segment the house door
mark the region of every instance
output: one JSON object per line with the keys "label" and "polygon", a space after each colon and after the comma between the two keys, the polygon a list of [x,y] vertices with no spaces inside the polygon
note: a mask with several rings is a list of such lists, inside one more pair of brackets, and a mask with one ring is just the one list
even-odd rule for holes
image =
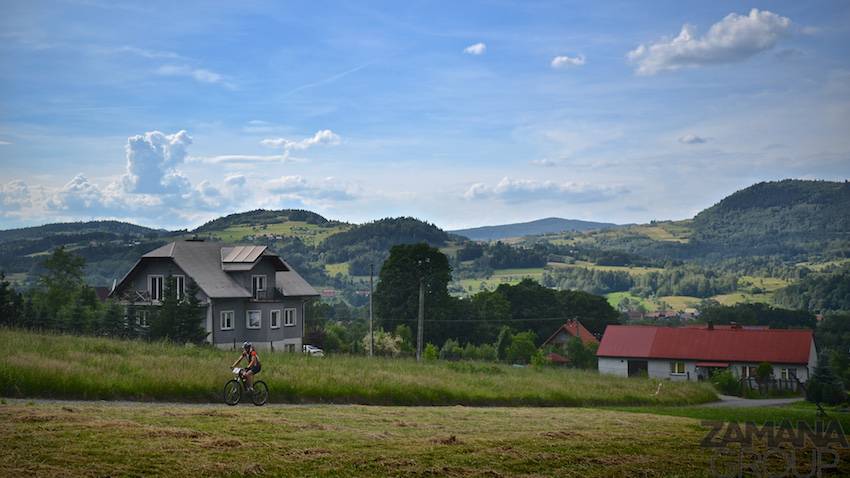
{"label": "house door", "polygon": [[645,360],[628,360],[628,377],[648,377],[648,362]]}

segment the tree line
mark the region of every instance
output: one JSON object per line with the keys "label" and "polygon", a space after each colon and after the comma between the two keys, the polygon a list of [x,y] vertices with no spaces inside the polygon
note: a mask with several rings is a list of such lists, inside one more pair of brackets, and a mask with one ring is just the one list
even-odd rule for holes
{"label": "tree line", "polygon": [[203,326],[203,309],[198,298],[199,288],[193,281],[189,281],[184,292],[178,297],[175,278],[168,277],[165,283],[164,298],[159,306],[134,306],[126,307],[113,300],[101,302],[94,289],[84,282],[85,258],[59,247],[41,261],[39,276],[34,286],[22,293],[14,289],[0,272],[0,325],[40,330],[52,330],[67,333],[127,338],[166,339],[181,343],[202,343],[207,334]]}

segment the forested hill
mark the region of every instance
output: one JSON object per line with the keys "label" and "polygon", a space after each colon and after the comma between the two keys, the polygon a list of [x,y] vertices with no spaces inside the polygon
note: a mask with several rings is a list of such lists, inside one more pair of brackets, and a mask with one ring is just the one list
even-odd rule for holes
{"label": "forested hill", "polygon": [[106,233],[118,235],[141,236],[153,237],[169,233],[168,231],[155,229],[124,222],[107,220],[101,221],[55,223],[38,226],[6,230],[0,230],[0,242],[19,240],[34,240],[41,239],[51,235],[74,235],[92,233]]}
{"label": "forested hill", "polygon": [[820,250],[825,254],[849,252],[850,224],[850,182],[809,181],[805,180],[784,180],[776,182],[762,182],[734,193],[713,206],[699,213],[693,220],[693,242],[725,247],[740,253],[764,255],[792,255],[798,252]]}
{"label": "forested hill", "polygon": [[617,226],[616,224],[567,219],[551,217],[528,222],[479,227],[450,231],[452,233],[474,240],[484,240],[488,241],[508,238],[570,231],[581,232],[591,230],[609,229]]}
{"label": "forested hill", "polygon": [[257,210],[233,214],[212,220],[195,229],[194,232],[205,232],[222,230],[232,226],[245,224],[258,225],[278,224],[290,221],[295,222],[304,222],[309,224],[320,225],[329,223],[328,219],[318,214],[311,211],[294,209],[272,210],[257,209]]}
{"label": "forested hill", "polygon": [[366,264],[373,262],[379,264],[385,259],[392,245],[425,242],[433,246],[444,246],[450,239],[450,235],[433,224],[410,217],[400,217],[398,218],[386,218],[353,227],[349,230],[335,234],[329,237],[321,244],[320,248],[329,262],[343,262],[359,259],[353,267],[359,271],[361,263]]}

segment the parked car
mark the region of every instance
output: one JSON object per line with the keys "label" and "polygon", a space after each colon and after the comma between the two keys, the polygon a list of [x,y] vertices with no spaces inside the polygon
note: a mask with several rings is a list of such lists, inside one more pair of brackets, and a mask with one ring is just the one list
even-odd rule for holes
{"label": "parked car", "polygon": [[312,345],[303,345],[303,353],[307,354],[311,356],[319,357],[323,357],[324,355],[323,350],[319,348]]}

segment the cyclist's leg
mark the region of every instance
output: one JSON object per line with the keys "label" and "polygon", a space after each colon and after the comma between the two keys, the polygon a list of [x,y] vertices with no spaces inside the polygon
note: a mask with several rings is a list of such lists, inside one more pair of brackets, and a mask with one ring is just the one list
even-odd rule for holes
{"label": "cyclist's leg", "polygon": [[252,389],[253,383],[253,371],[249,370],[247,370],[244,375],[246,380],[246,382],[248,389]]}

